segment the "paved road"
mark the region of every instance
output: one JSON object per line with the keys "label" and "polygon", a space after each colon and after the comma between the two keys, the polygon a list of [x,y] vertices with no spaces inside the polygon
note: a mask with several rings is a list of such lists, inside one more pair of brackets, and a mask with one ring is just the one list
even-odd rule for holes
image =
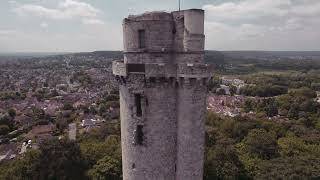
{"label": "paved road", "polygon": [[76,136],[77,128],[76,123],[72,123],[70,124],[69,125],[69,140],[76,140]]}

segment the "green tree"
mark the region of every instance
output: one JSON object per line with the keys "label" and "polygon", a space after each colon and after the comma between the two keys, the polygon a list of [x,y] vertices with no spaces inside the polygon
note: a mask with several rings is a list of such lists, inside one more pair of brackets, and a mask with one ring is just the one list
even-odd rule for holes
{"label": "green tree", "polygon": [[32,107],[32,111],[31,114],[32,118],[36,121],[44,120],[45,118],[45,113],[43,109],[40,109],[36,107]]}
{"label": "green tree", "polygon": [[10,128],[6,125],[0,125],[0,135],[6,135],[10,132]]}
{"label": "green tree", "polygon": [[254,103],[254,101],[250,99],[246,99],[244,103],[244,111],[247,113],[251,111],[253,111]]}
{"label": "green tree", "polygon": [[267,131],[263,129],[252,129],[248,134],[243,140],[243,142],[247,151],[251,154],[256,156],[262,159],[269,159],[275,157],[277,152],[277,143],[275,134]]}
{"label": "green tree", "polygon": [[60,141],[54,139],[54,140],[47,141],[40,145],[41,154],[40,158],[40,162],[42,165],[39,170],[40,175],[40,179],[56,180],[57,179],[61,180],[74,179],[85,179],[85,168],[82,156],[79,147],[75,142],[66,140]]}
{"label": "green tree", "polygon": [[289,110],[288,113],[288,117],[292,119],[298,119],[299,117],[299,104],[295,103],[291,105]]}
{"label": "green tree", "polygon": [[63,106],[63,110],[73,110],[73,107],[71,103],[64,103]]}
{"label": "green tree", "polygon": [[14,121],[10,120],[12,119],[7,116],[3,116],[1,117],[0,115],[0,125],[7,125],[8,126],[10,130],[14,128]]}
{"label": "green tree", "polygon": [[12,108],[11,107],[8,111],[9,116],[13,118],[16,116],[16,110]]}
{"label": "green tree", "polygon": [[278,107],[276,103],[277,102],[271,101],[273,102],[269,102],[266,107],[266,113],[268,117],[272,117],[278,114]]}
{"label": "green tree", "polygon": [[107,137],[105,141],[98,141],[94,138],[95,139],[90,138],[84,141],[80,144],[82,156],[83,156],[87,165],[90,166],[94,165],[97,161],[107,155],[115,158],[119,160],[121,160],[121,156],[120,137],[115,135],[111,135]]}
{"label": "green tree", "polygon": [[37,179],[44,180],[57,180],[82,179],[86,179],[84,166],[80,151],[78,145],[73,142],[67,141],[59,141],[55,139],[53,140],[47,141],[40,145],[39,150],[32,150],[27,152],[21,159],[17,159],[8,165],[6,169],[0,179],[9,180],[33,180]]}
{"label": "green tree", "polygon": [[120,180],[122,179],[121,174],[122,176],[122,168],[121,161],[119,161],[119,160],[109,156],[105,156],[96,163],[93,167],[93,168],[88,171],[88,174],[91,179],[96,180]]}
{"label": "green tree", "polygon": [[107,112],[107,106],[104,104],[100,104],[99,107],[99,112],[98,110],[99,115],[102,115]]}
{"label": "green tree", "polygon": [[41,164],[40,165],[40,160],[41,152],[36,150],[33,150],[26,152],[23,157],[23,158],[14,160],[8,164],[6,165],[2,164],[3,169],[0,176],[0,180],[31,180],[40,179],[40,175],[39,171]]}
{"label": "green tree", "polygon": [[106,96],[105,95],[104,100],[105,102],[112,101],[118,101],[119,99],[119,95],[114,94],[110,94]]}
{"label": "green tree", "polygon": [[309,88],[305,87],[297,89],[295,89],[290,91],[289,94],[293,96],[303,96],[309,98],[313,98],[317,97],[317,96],[316,92]]}
{"label": "green tree", "polygon": [[120,105],[119,101],[109,101],[105,103],[107,109],[109,109],[111,107],[115,108],[119,108],[120,106]]}
{"label": "green tree", "polygon": [[217,88],[220,87],[221,81],[220,77],[216,76],[215,76],[211,79],[210,80],[208,85],[208,89],[211,91],[212,91]]}
{"label": "green tree", "polygon": [[225,95],[226,93],[224,89],[220,88],[218,88],[216,92],[217,95]]}
{"label": "green tree", "polygon": [[317,157],[303,156],[299,156],[297,157],[283,157],[270,160],[259,163],[259,169],[257,173],[255,174],[254,179],[286,179],[290,180],[305,179],[319,179],[320,175],[320,160],[319,156]]}
{"label": "green tree", "polygon": [[58,117],[55,124],[57,129],[58,129],[60,133],[63,133],[66,128],[68,127],[68,123],[66,119],[62,117]]}
{"label": "green tree", "polygon": [[303,140],[293,135],[287,135],[289,136],[278,139],[279,151],[281,156],[297,156],[302,154],[308,152],[308,149],[306,145]]}
{"label": "green tree", "polygon": [[205,156],[204,175],[204,180],[219,179],[223,180],[226,179],[244,179],[246,176],[246,172],[245,174],[244,168],[236,153],[236,152],[231,145],[226,146],[220,145],[218,145],[208,149],[208,153],[207,151]]}
{"label": "green tree", "polygon": [[280,109],[289,110],[291,106],[293,99],[290,95],[286,94],[284,95],[282,95],[276,98],[276,102],[277,102],[280,108]]}
{"label": "green tree", "polygon": [[320,91],[320,83],[312,83],[311,86],[312,89],[316,91]]}
{"label": "green tree", "polygon": [[230,93],[233,97],[234,93],[235,95],[237,91],[237,87],[233,85],[231,85],[230,88]]}
{"label": "green tree", "polygon": [[316,123],[315,121],[315,128],[318,130],[320,130],[320,119],[317,119]]}

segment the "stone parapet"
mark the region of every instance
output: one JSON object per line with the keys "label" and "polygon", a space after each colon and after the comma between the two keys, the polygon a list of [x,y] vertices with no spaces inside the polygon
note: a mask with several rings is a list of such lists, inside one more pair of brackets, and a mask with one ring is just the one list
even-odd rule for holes
{"label": "stone parapet", "polygon": [[[144,72],[139,72],[139,74],[145,74],[143,75],[147,78],[154,77],[177,78],[198,78],[196,79],[205,78],[210,78],[212,75],[213,70],[213,66],[209,64],[205,64],[199,63],[192,64],[188,63],[184,64],[177,64],[155,63],[148,63],[146,64],[140,64],[145,67],[144,68]],[[137,74],[137,72],[129,72],[128,69],[128,64],[126,64],[122,61],[115,61],[114,60],[112,70],[113,68],[113,74],[117,76],[120,76],[125,77],[129,74]]]}
{"label": "stone parapet", "polygon": [[176,77],[176,67],[175,65],[167,64],[145,64],[146,69],[145,74],[146,77]]}
{"label": "stone parapet", "polygon": [[113,61],[112,64],[112,70],[114,75],[119,76],[127,76],[127,72],[126,63],[125,65],[123,61]]}
{"label": "stone parapet", "polygon": [[124,19],[124,22],[122,23],[126,23],[130,21],[139,21],[137,22],[144,21],[172,21],[172,17],[171,13],[163,12],[164,11],[160,11],[156,12],[148,12],[138,15],[129,15],[129,17]]}
{"label": "stone parapet", "polygon": [[186,63],[188,64],[178,64],[177,69],[177,75],[178,77],[189,78],[207,78],[212,76],[213,68],[213,66],[212,65],[199,63],[195,64],[190,64]]}

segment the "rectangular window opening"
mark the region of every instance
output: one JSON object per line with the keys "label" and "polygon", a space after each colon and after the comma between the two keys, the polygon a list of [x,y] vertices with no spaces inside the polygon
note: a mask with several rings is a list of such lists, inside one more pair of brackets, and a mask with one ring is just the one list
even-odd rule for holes
{"label": "rectangular window opening", "polygon": [[156,78],[154,77],[150,77],[150,82],[152,83],[156,83]]}
{"label": "rectangular window opening", "polygon": [[138,30],[139,45],[139,48],[145,48],[145,30]]}
{"label": "rectangular window opening", "polygon": [[144,137],[143,130],[143,125],[137,125],[135,132],[135,144],[139,145],[143,145],[143,135]]}
{"label": "rectangular window opening", "polygon": [[145,64],[127,64],[127,68],[128,72],[134,72],[141,73],[145,73]]}
{"label": "rectangular window opening", "polygon": [[136,112],[136,116],[141,117],[142,115],[141,99],[141,94],[135,94],[135,100]]}

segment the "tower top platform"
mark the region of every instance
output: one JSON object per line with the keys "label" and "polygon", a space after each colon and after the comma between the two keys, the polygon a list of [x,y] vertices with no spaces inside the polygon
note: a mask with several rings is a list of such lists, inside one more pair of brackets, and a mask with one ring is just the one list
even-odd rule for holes
{"label": "tower top platform", "polygon": [[[123,23],[124,43],[124,58],[125,63],[181,63],[185,62],[190,63],[203,63],[203,58],[205,41],[204,28],[204,10],[198,9],[188,9],[188,10],[165,12],[160,11],[148,12],[138,15],[131,15],[124,19]],[[138,58],[131,54],[140,54]],[[170,55],[178,55],[174,57]],[[156,55],[149,55],[154,54]]]}
{"label": "tower top platform", "polygon": [[161,20],[168,21],[172,21],[172,14],[183,14],[186,12],[192,12],[197,13],[204,14],[204,10],[200,9],[188,9],[186,10],[176,11],[170,12],[162,11],[158,11],[146,12],[141,14],[135,15],[129,15],[126,19],[125,17],[124,22],[127,21],[158,21],[156,20],[161,21]]}

